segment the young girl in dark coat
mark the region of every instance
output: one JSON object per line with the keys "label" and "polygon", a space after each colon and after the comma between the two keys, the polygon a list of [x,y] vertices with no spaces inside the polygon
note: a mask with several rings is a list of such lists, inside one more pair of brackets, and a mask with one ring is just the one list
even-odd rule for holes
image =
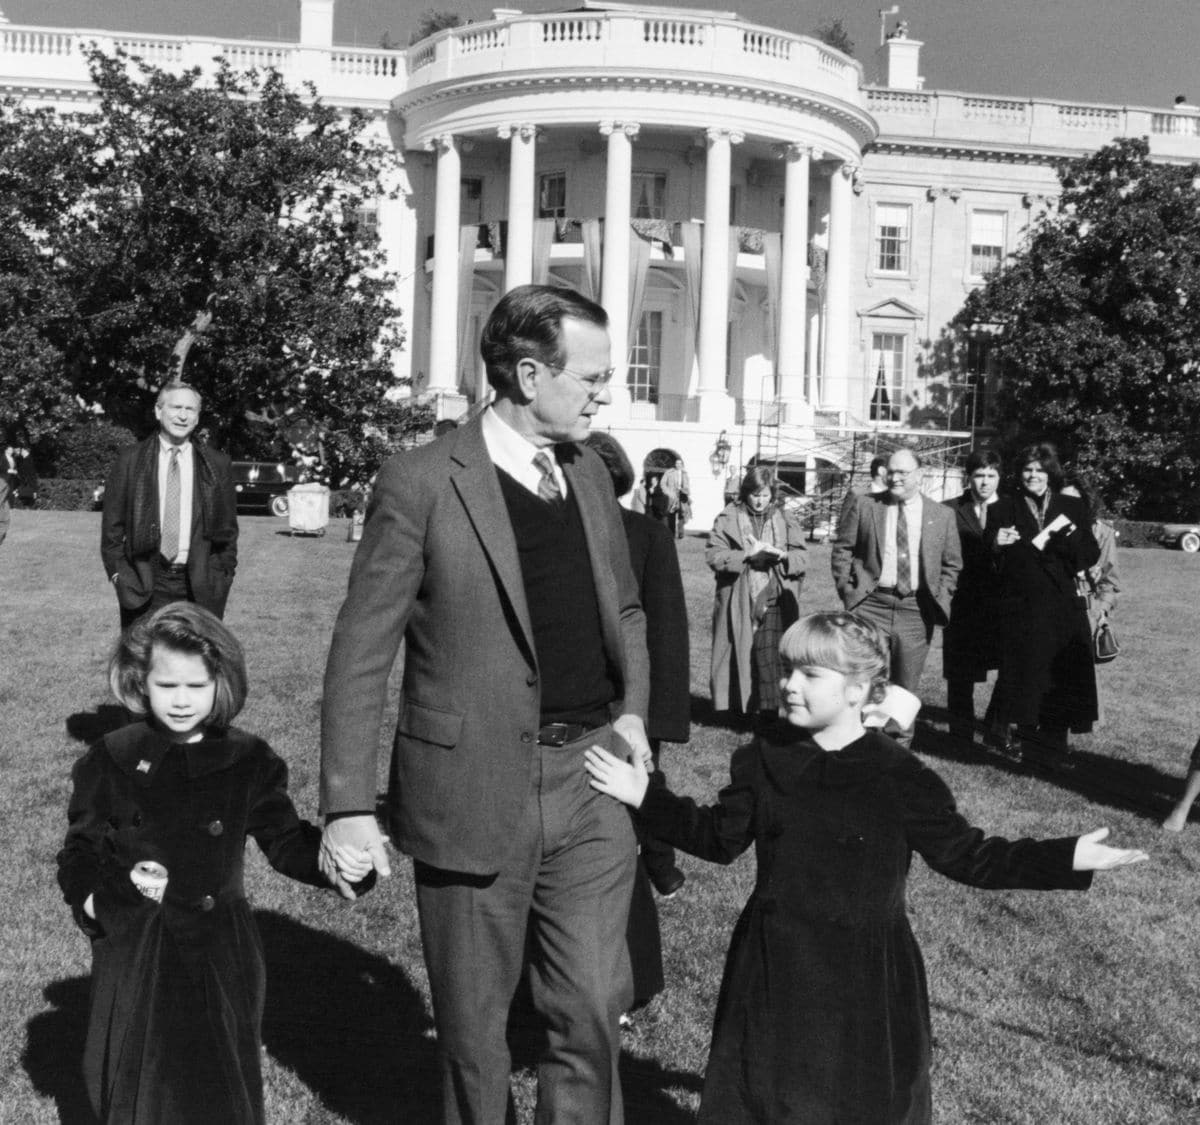
{"label": "young girl in dark coat", "polygon": [[[246,698],[246,670],[241,646],[216,616],[191,603],[175,603],[138,622],[121,638],[110,662],[110,683],[121,704],[147,718],[112,733],[88,750],[74,768],[67,837],[58,857],[59,882],[78,924],[92,941],[91,1007],[84,1057],[85,1080],[94,1110],[102,1122],[141,1125],[261,1125],[264,1118],[259,1046],[265,981],[262,945],[243,888],[243,858],[246,836],[253,836],[273,867],[288,876],[320,887],[329,884],[318,868],[319,829],[298,817],[287,792],[287,767],[265,742],[230,726]],[[370,864],[360,855],[337,853],[344,870],[362,879]]]}
{"label": "young girl in dark coat", "polygon": [[942,779],[889,737],[863,727],[862,712],[886,692],[887,648],[872,626],[851,613],[810,614],[787,630],[780,645],[784,666],[781,712],[793,731],[763,738],[734,752],[731,782],[711,808],[648,786],[646,772],[594,747],[585,758],[595,788],[639,809],[646,828],[699,857],[728,864],[754,841],[758,866],[755,890],[735,927],[720,993],[699,1119],[709,1125],[923,1125],[931,1121],[929,1007],[923,963],[905,911],[905,883],[913,851],[940,873],[975,887],[1085,890],[1093,872],[1144,860],[1145,853],[1103,846],[1106,828],[1079,837],[1044,841],[989,838],[962,817]]}

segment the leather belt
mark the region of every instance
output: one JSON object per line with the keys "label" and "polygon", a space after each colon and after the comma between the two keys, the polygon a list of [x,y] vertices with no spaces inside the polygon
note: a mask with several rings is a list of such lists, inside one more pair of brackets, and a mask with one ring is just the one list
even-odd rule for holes
{"label": "leather belt", "polygon": [[894,596],[898,598],[905,598],[915,596],[915,590],[911,590],[905,594],[900,594],[897,587],[893,586],[876,586],[875,591],[879,593]]}
{"label": "leather belt", "polygon": [[159,557],[158,569],[162,572],[173,574],[180,574],[186,572],[187,568],[187,563],[172,563],[168,561],[161,554]]}
{"label": "leather belt", "polygon": [[539,730],[537,736],[537,743],[542,746],[559,747],[578,740],[590,732],[599,728],[604,723],[571,722],[573,723],[557,722],[543,725]]}

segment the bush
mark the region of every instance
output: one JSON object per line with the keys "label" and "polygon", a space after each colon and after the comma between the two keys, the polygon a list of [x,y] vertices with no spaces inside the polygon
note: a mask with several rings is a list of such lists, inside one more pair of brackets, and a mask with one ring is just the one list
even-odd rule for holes
{"label": "bush", "polygon": [[103,479],[122,448],[136,442],[137,438],[131,431],[104,418],[94,418],[64,431],[54,439],[51,464],[46,468],[59,479],[82,480],[94,478]]}
{"label": "bush", "polygon": [[363,492],[355,489],[333,490],[330,495],[330,515],[336,517],[350,517],[356,512],[365,512],[366,506],[366,497]]}
{"label": "bush", "polygon": [[1160,522],[1122,519],[1117,518],[1110,521],[1118,535],[1118,542],[1121,547],[1144,547],[1159,546],[1164,527]]}
{"label": "bush", "polygon": [[101,478],[82,479],[44,478],[40,481],[36,508],[42,510],[90,511],[94,508],[93,493],[102,482]]}

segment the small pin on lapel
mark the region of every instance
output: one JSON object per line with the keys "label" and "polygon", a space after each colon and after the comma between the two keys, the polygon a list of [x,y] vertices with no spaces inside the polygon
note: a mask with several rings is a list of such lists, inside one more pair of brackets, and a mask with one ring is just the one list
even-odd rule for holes
{"label": "small pin on lapel", "polygon": [[144,773],[148,774],[151,768],[151,761],[142,758],[139,762],[136,768],[138,772]]}

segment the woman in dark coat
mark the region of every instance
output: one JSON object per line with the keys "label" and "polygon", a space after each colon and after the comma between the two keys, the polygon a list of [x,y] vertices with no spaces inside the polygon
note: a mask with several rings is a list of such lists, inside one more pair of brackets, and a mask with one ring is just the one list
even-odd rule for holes
{"label": "woman in dark coat", "polygon": [[999,558],[994,544],[998,527],[994,516],[1001,470],[1001,458],[993,451],[976,451],[966,461],[967,491],[946,503],[955,513],[964,562],[951,603],[950,619],[943,632],[943,674],[947,684],[947,703],[952,734],[971,740],[975,726],[974,691],[975,683],[986,683],[989,672],[1000,667],[1001,650],[1000,637],[1001,600]]}
{"label": "woman in dark coat", "polygon": [[705,557],[716,578],[713,612],[710,690],[714,711],[774,716],[777,710],[779,669],[778,644],[782,632],[799,617],[799,598],[806,566],[802,527],[792,514],[786,512],[776,503],[777,481],[772,470],[759,466],[750,469],[742,480],[737,499],[716,516]]}
{"label": "woman in dark coat", "polygon": [[1076,575],[1099,561],[1099,547],[1093,534],[1085,502],[1060,493],[1064,476],[1054,446],[1043,442],[1022,450],[1017,462],[1019,482],[1015,496],[1003,498],[994,508],[1002,578],[1002,663],[995,694],[996,720],[1013,727],[1025,754],[1038,763],[1053,764],[1068,752],[1067,732],[1088,733],[1098,718],[1098,699],[1090,630],[1085,600],[1078,595]]}
{"label": "woman in dark coat", "polygon": [[[650,516],[622,508],[622,518],[629,545],[631,563],[646,619],[651,683],[646,728],[654,760],[653,784],[665,787],[665,777],[658,764],[661,742],[686,743],[690,737],[690,670],[688,625],[686,604],[676,547],[668,527]],[[640,858],[627,931],[634,978],[635,1005],[643,1004],[663,989],[663,973],[657,911],[649,885],[668,898],[681,888],[686,878],[676,865],[673,847],[645,833],[639,835]],[[634,482],[634,471],[621,445],[607,433],[593,432],[586,443],[600,455],[609,471],[618,499],[630,491]]]}
{"label": "woman in dark coat", "polygon": [[700,1125],[921,1125],[931,1123],[929,1003],[923,962],[908,920],[904,890],[914,851],[935,870],[965,884],[982,888],[1083,889],[1091,884],[1091,871],[1142,861],[1145,853],[1109,848],[1099,842],[1107,832],[1047,841],[988,838],[958,813],[952,796],[937,774],[884,734],[863,729],[860,710],[883,695],[888,658],[885,644],[870,624],[848,613],[824,613],[803,618],[782,640],[786,666],[784,705],[789,726],[734,752],[731,783],[707,809],[665,790],[649,791],[642,771],[596,747],[584,754],[593,787],[637,807],[647,827],[700,857],[727,864],[754,842],[758,869],[754,891],[735,927],[720,991],[699,1116]]}

